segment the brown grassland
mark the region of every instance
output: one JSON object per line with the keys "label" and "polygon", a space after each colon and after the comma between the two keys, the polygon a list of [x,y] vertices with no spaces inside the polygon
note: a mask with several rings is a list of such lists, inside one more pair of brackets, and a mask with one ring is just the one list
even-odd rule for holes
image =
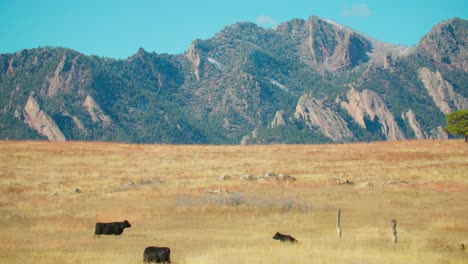
{"label": "brown grassland", "polygon": [[[149,245],[170,247],[174,263],[468,263],[468,252],[459,250],[460,243],[468,244],[468,145],[459,140],[427,140],[333,145],[286,145],[226,146],[136,145],[113,143],[1,141],[0,149],[0,263],[142,263],[143,249]],[[127,220],[133,225],[120,236],[94,236],[94,223]],[[278,180],[242,181],[239,177],[244,174],[263,175],[270,173],[282,173],[296,177],[295,181]],[[278,231],[293,236],[301,242],[295,245],[281,243],[271,238]],[[341,216],[342,238],[338,240],[335,227],[337,208],[342,208]],[[398,243],[391,244],[391,221],[397,219]],[[337,181],[352,180],[356,185],[338,185]],[[233,176],[231,180],[220,180],[221,175]],[[205,191],[221,189],[220,195]]]}

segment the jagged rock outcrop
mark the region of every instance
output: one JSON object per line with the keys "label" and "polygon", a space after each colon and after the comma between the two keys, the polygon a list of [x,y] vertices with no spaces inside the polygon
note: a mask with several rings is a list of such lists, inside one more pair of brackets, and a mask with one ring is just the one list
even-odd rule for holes
{"label": "jagged rock outcrop", "polygon": [[7,73],[8,76],[12,76],[14,72],[14,68],[13,66],[14,62],[14,58],[11,58],[8,64]]}
{"label": "jagged rock outcrop", "polygon": [[425,139],[428,137],[424,130],[422,128],[418,121],[417,121],[415,113],[410,109],[407,112],[403,113],[402,114],[402,119],[406,120],[414,132],[417,139]]}
{"label": "jagged rock outcrop", "polygon": [[247,145],[248,141],[250,140],[250,136],[248,135],[244,135],[246,136],[243,136],[241,140],[240,145],[245,146],[243,145]]}
{"label": "jagged rock outcrop", "polygon": [[256,128],[250,133],[252,134],[243,136],[240,142],[240,145],[246,145],[248,144],[250,140],[255,140],[257,138],[258,132],[257,128]]}
{"label": "jagged rock outcrop", "polygon": [[356,66],[369,60],[367,53],[371,51],[372,46],[369,40],[347,28],[330,21],[324,20],[317,17],[311,17],[307,22],[308,31],[307,46],[314,62],[319,65],[323,65],[328,69],[333,71],[342,68]]}
{"label": "jagged rock outcrop", "polygon": [[323,105],[322,102],[316,99],[310,94],[301,96],[296,107],[295,118],[304,120],[309,127],[318,127],[321,133],[336,142],[343,142],[351,140],[355,137],[352,132],[347,126],[347,123],[336,113],[329,108]]}
{"label": "jagged rock outcrop", "polygon": [[64,83],[64,77],[61,73],[63,69],[66,62],[67,57],[66,54],[62,57],[62,59],[57,66],[53,74],[49,80],[48,79],[49,87],[48,85],[47,95],[51,97],[55,95],[60,88],[65,86]]}
{"label": "jagged rock outcrop", "polygon": [[385,54],[383,61],[384,59],[384,69],[388,70],[392,70],[394,65],[394,62],[391,54],[387,54],[386,56]]}
{"label": "jagged rock outcrop", "polygon": [[448,135],[441,126],[439,126],[431,130],[431,134],[430,138],[433,139],[448,139]]}
{"label": "jagged rock outcrop", "polygon": [[88,132],[86,128],[84,127],[82,123],[77,117],[72,115],[66,111],[62,111],[62,115],[68,117],[72,119],[73,123],[79,130],[83,132],[84,135],[88,135]]}
{"label": "jagged rock outcrop", "polygon": [[[84,82],[86,78],[87,70],[82,70],[79,68],[83,66],[80,60],[80,55],[71,53],[65,53],[51,76],[47,77],[46,84],[47,82],[47,90],[46,92],[49,97],[53,97],[61,90],[65,91],[69,91],[74,88],[77,88],[80,84]],[[37,60],[37,57],[34,59]]]}
{"label": "jagged rock outcrop", "polygon": [[448,114],[454,111],[464,109],[468,109],[468,99],[459,94],[455,92],[453,86],[447,81],[443,77],[439,71],[433,72],[429,69],[425,67],[418,70],[419,77],[428,91],[434,102],[437,106],[444,114]]}
{"label": "jagged rock outcrop", "polygon": [[283,34],[286,34],[298,44],[300,52],[300,59],[305,63],[315,69],[321,71],[324,69],[331,71],[335,71],[340,69],[353,67],[366,62],[370,59],[368,55],[372,50],[372,43],[365,37],[349,29],[330,20],[323,19],[312,15],[307,21],[296,19],[284,23],[278,26],[277,31]]}
{"label": "jagged rock outcrop", "polygon": [[405,139],[405,135],[395,120],[393,115],[389,110],[382,99],[374,92],[366,89],[360,92],[352,88],[346,95],[349,102],[341,102],[341,107],[347,110],[350,115],[361,127],[366,128],[365,118],[369,118],[373,123],[377,116],[381,127],[381,133],[389,140],[400,140]]}
{"label": "jagged rock outcrop", "polygon": [[422,38],[418,44],[418,49],[420,54],[424,54],[438,63],[449,65],[459,69],[465,72],[468,72],[468,52],[467,45],[468,35],[467,31],[468,25],[468,20],[464,20],[457,18],[453,19],[447,20],[434,26],[430,32]]}
{"label": "jagged rock outcrop", "polygon": [[193,73],[198,81],[200,81],[200,71],[201,57],[198,51],[197,52],[196,45],[197,41],[193,41],[186,53],[186,55],[187,59],[191,62],[192,68]]}
{"label": "jagged rock outcrop", "polygon": [[93,122],[98,122],[103,124],[104,125],[110,125],[111,123],[111,118],[103,112],[103,111],[95,101],[90,95],[87,95],[87,96],[83,104],[83,105],[86,109],[90,115]]}
{"label": "jagged rock outcrop", "polygon": [[270,125],[270,127],[274,128],[275,127],[280,126],[284,126],[286,123],[284,117],[284,111],[277,111],[275,114],[274,118]]}
{"label": "jagged rock outcrop", "polygon": [[51,141],[66,141],[65,137],[57,125],[54,121],[40,106],[38,102],[34,99],[33,95],[30,95],[24,107],[23,112],[24,122],[29,126],[35,130],[40,134],[46,137]]}

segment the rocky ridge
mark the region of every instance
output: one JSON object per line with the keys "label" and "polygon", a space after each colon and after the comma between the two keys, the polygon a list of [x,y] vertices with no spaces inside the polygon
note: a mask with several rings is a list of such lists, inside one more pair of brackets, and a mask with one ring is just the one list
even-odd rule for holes
{"label": "rocky ridge", "polygon": [[95,101],[90,95],[87,95],[83,105],[86,109],[91,117],[92,121],[101,123],[104,125],[110,125],[111,123],[111,118],[105,114],[98,104]]}
{"label": "rocky ridge", "polygon": [[65,137],[57,125],[51,117],[42,109],[38,102],[34,99],[33,95],[30,95],[25,105],[23,110],[24,122],[29,126],[34,129],[40,134],[47,137],[51,141],[65,141]]}
{"label": "rocky ridge", "polygon": [[143,143],[186,143],[243,144],[340,142],[424,138],[447,138],[442,128],[445,114],[468,107],[466,51],[467,21],[460,19],[452,19],[436,25],[419,43],[417,47],[405,47],[378,41],[332,21],[313,16],[308,19],[296,19],[283,23],[274,29],[266,29],[252,23],[242,22],[227,26],[212,38],[193,41],[185,54],[174,55],[150,53],[140,48],[136,54],[125,60],[116,60],[83,55],[65,48],[42,48],[20,51],[14,54],[0,54],[0,137],[6,139],[29,139],[34,131],[40,137],[51,140],[98,140]]}
{"label": "rocky ridge", "polygon": [[448,114],[454,111],[464,109],[468,109],[468,99],[457,93],[454,89],[453,85],[449,82],[444,79],[440,72],[433,72],[429,69],[423,66],[418,72],[419,76],[425,87],[431,96],[437,106],[444,114]]}
{"label": "rocky ridge", "polygon": [[444,21],[434,26],[428,34],[420,40],[417,47],[420,53],[428,57],[438,63],[452,67],[454,67],[467,73],[468,71],[468,50],[467,46],[468,34],[466,30],[468,24],[468,20],[455,18],[453,19]]}
{"label": "rocky ridge", "polygon": [[408,111],[402,114],[402,119],[408,120],[407,121],[414,132],[417,139],[424,139],[428,138],[427,134],[422,128],[418,121],[417,121],[415,113],[410,109]]}
{"label": "rocky ridge", "polygon": [[311,94],[307,95],[301,96],[296,107],[295,118],[304,120],[307,125],[312,128],[317,126],[323,134],[335,142],[345,142],[354,138],[352,131],[348,127],[346,122],[335,112],[322,104],[324,103],[314,98]]}
{"label": "rocky ridge", "polygon": [[400,127],[395,120],[395,118],[382,99],[374,92],[366,89],[361,92],[356,91],[355,89],[350,89],[346,95],[349,102],[341,102],[341,106],[348,111],[348,112],[361,127],[366,128],[365,118],[369,118],[373,122],[377,117],[381,127],[382,132],[388,140],[402,140],[406,138]]}

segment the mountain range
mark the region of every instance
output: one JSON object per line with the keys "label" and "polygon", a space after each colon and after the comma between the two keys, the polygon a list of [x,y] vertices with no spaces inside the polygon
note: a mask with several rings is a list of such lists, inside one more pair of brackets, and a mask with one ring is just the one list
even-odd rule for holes
{"label": "mountain range", "polygon": [[326,19],[313,16],[306,20],[296,19],[281,24],[272,30],[245,22],[227,26],[210,39],[193,41],[184,54],[157,54],[140,48],[136,54],[124,60],[84,55],[71,49],[48,47],[21,50],[13,54],[0,54],[0,140],[30,140],[43,139],[53,141],[77,140],[82,141],[114,141],[134,143],[196,144],[338,143],[362,141],[444,138],[449,137],[443,130],[446,114],[462,109],[468,109],[468,53],[467,48],[468,20],[454,18],[437,24],[412,48],[382,42]]}

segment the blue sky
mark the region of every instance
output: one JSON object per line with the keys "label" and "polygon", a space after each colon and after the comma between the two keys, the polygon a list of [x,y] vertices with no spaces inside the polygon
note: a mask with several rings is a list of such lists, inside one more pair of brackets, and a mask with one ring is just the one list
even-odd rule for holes
{"label": "blue sky", "polygon": [[0,0],[0,53],[12,53],[25,48],[34,48],[47,46],[71,48],[87,55],[95,55],[114,58],[126,58],[135,53],[139,47],[158,53],[180,54],[187,50],[192,40],[210,38],[225,26],[242,21],[253,22],[265,27],[273,27],[283,22],[296,18],[306,19],[313,15],[329,19],[380,40],[396,44],[414,45],[437,23],[453,17],[468,19],[468,0],[286,0],[282,1],[268,0],[238,0],[232,1],[210,0],[41,0]]}

